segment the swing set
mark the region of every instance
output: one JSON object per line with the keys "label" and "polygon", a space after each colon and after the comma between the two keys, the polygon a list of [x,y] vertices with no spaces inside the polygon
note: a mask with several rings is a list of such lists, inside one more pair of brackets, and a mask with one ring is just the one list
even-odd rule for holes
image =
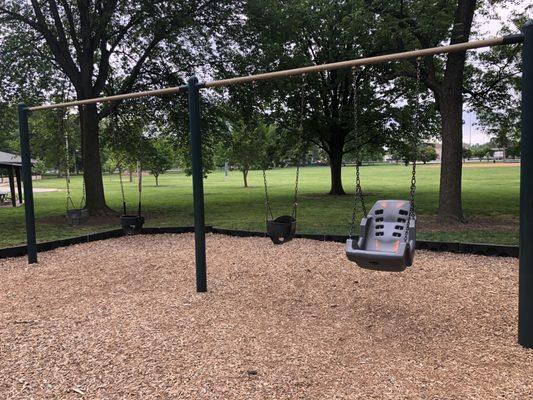
{"label": "swing set", "polygon": [[[416,61],[415,111],[414,126],[411,136],[411,156],[412,170],[409,200],[378,200],[367,214],[360,178],[360,147],[357,146],[355,164],[355,181],[354,202],[349,237],[346,242],[346,253],[348,260],[356,262],[361,268],[386,271],[402,271],[413,264],[416,245],[416,221],[415,204],[416,182],[416,151],[418,143],[417,137],[420,130],[421,109],[420,98],[420,57]],[[353,69],[353,91],[354,95],[353,108],[353,116],[356,144],[358,137],[358,109],[356,76],[355,69]],[[360,223],[360,233],[358,238],[354,238],[354,234],[358,202],[360,205],[364,216]]]}
{"label": "swing set", "polygon": [[66,201],[66,215],[65,213],[67,224],[72,227],[80,225],[88,220],[89,216],[85,206],[86,195],[85,182],[82,177],[82,197],[77,206],[74,203],[71,191],[71,181],[69,165],[70,165],[70,159],[69,136],[67,130],[64,130],[65,154],[65,169],[66,191],[67,200]]}
{"label": "swing set", "polygon": [[[518,340],[523,346],[533,348],[533,247],[528,245],[533,241],[533,19],[524,24],[523,33],[436,47],[326,64],[200,83],[196,77],[190,78],[185,86],[155,90],[31,107],[22,104],[18,106],[24,190],[26,194],[25,207],[28,263],[37,263],[37,255],[34,210],[32,191],[30,146],[28,120],[28,114],[39,110],[70,107],[150,96],[180,93],[187,93],[189,105],[189,124],[191,139],[194,210],[196,280],[196,291],[207,292],[207,281],[202,154],[201,116],[200,109],[200,90],[231,85],[253,83],[258,81],[306,75],[321,71],[354,68],[362,66],[408,59],[417,59],[417,102],[420,82],[419,60],[426,56],[450,53],[495,46],[523,43],[521,166],[520,218],[519,315]],[[401,271],[412,264],[416,245],[416,216],[415,212],[416,162],[413,154],[410,200],[379,200],[367,214],[360,182],[359,162],[355,162],[356,186],[350,235],[346,243],[346,256],[363,268],[391,271]],[[297,172],[295,195],[292,214],[274,218],[270,206],[266,181],[266,173],[264,173],[267,214],[267,230],[273,241],[286,242],[294,235],[296,224],[298,177]],[[359,202],[365,216],[361,221],[359,238],[354,237],[356,207]],[[413,149],[416,148],[416,128],[412,138]],[[354,99],[354,111],[357,116],[357,101]],[[354,118],[354,129],[357,134],[357,118]],[[415,127],[419,122],[418,113],[415,117]]]}
{"label": "swing set", "polygon": [[[132,235],[140,232],[145,222],[145,218],[142,214],[142,191],[143,187],[142,174],[143,148],[143,139],[142,135],[139,135],[138,150],[137,175],[137,187],[138,191],[137,212],[136,214],[132,213],[128,213],[126,197],[124,187],[122,166],[119,164],[119,180],[121,192],[122,204],[122,214],[120,217],[120,221],[123,232],[127,235]],[[118,116],[117,113],[116,108],[113,108],[111,114],[111,125],[114,131],[116,131],[118,126],[117,121]]]}
{"label": "swing set", "polygon": [[[291,215],[284,215],[274,218],[268,193],[268,188],[266,171],[263,167],[263,176],[265,197],[266,217],[266,226],[267,234],[275,245],[283,244],[291,240],[296,232],[296,226],[298,203],[298,195],[300,168],[301,161],[299,159],[296,163],[296,173],[293,205]],[[303,124],[305,108],[305,102],[306,88],[305,75],[302,75],[301,93],[298,130],[299,135],[299,139],[301,139],[303,132]]]}

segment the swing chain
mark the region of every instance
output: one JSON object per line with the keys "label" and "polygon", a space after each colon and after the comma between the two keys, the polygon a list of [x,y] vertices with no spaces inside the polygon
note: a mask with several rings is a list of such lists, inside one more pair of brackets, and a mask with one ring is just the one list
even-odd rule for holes
{"label": "swing chain", "polygon": [[80,200],[80,204],[79,208],[82,209],[86,208],[85,207],[86,197],[86,188],[85,179],[83,176],[82,181],[82,197]]}
{"label": "swing chain", "polygon": [[414,159],[412,169],[411,185],[410,192],[410,203],[408,219],[404,236],[404,242],[408,240],[409,231],[411,220],[416,217],[415,208],[415,204],[416,182],[416,162]]}
{"label": "swing chain", "polygon": [[123,215],[127,215],[127,211],[125,199],[124,189],[122,173],[122,166],[120,165],[118,166],[119,174],[119,179],[121,191],[121,193],[123,201]]}
{"label": "swing chain", "polygon": [[266,175],[266,171],[263,167],[263,175],[264,185],[265,197],[266,217],[267,222],[269,219],[274,219],[269,199],[268,190],[267,179]]}
{"label": "swing chain", "polygon": [[[268,190],[267,178],[266,173],[266,166],[263,166],[262,172],[263,176],[265,199],[266,221],[274,219],[269,197]],[[252,80],[252,99],[251,103],[252,107],[253,112],[256,102],[255,97],[255,93],[257,89],[257,82]]]}
{"label": "swing chain", "polygon": [[[81,164],[82,174],[82,196],[80,200],[79,207],[79,209],[85,209],[86,207],[86,184],[84,172],[85,168],[84,169],[83,158],[84,140],[83,135],[80,137],[81,141],[81,158],[82,166]],[[74,154],[74,162],[76,166],[77,162],[76,151]],[[84,109],[85,109],[85,105],[80,106]]]}
{"label": "swing chain", "polygon": [[300,163],[298,162],[296,170],[295,190],[294,195],[294,200],[292,214],[292,216],[295,220],[297,215],[298,197],[299,179],[300,167]]}
{"label": "swing chain", "polygon": [[58,110],[57,117],[59,121],[60,128],[63,132],[65,144],[65,170],[66,188],[67,194],[66,207],[67,213],[70,209],[70,205],[74,210],[75,206],[72,199],[70,184],[71,184],[69,166],[70,160],[69,155],[70,157],[69,148],[69,139],[68,132],[64,124],[64,115],[62,114],[62,110]]}
{"label": "swing chain", "polygon": [[[303,135],[303,124],[305,109],[306,97],[307,83],[305,79],[305,74],[302,75],[301,94],[301,98],[299,118],[299,124],[298,129],[300,136],[299,141],[301,142]],[[292,218],[296,219],[297,215],[298,199],[299,181],[300,165],[300,160],[298,159],[297,163],[295,185],[294,198],[292,214]]]}
{"label": "swing chain", "polygon": [[[307,86],[304,73],[302,76],[301,94],[301,98],[299,118],[299,124],[298,129],[300,136],[300,141],[303,134],[303,123],[305,108],[305,97]],[[293,205],[291,216],[296,219],[297,215],[298,199],[299,183],[300,165],[300,161],[298,158],[296,165],[296,170],[295,185]],[[265,196],[266,220],[274,219],[273,213],[272,211],[268,193],[268,187],[266,173],[266,169],[262,168],[263,176]],[[252,103],[255,104],[255,101]]]}
{"label": "swing chain", "polygon": [[415,97],[415,107],[414,130],[412,136],[412,174],[411,178],[409,215],[408,216],[406,227],[404,234],[404,241],[407,242],[409,233],[410,223],[416,217],[415,206],[416,182],[416,166],[418,138],[418,133],[421,129],[420,122],[420,92],[421,70],[421,59],[419,56],[416,60],[416,74]]}
{"label": "swing chain", "polygon": [[302,77],[301,90],[301,94],[300,96],[301,98],[299,118],[299,127],[298,127],[300,135],[303,135],[303,124],[305,109],[306,97],[307,83],[305,78],[305,74],[303,74]]}
{"label": "swing chain", "polygon": [[349,237],[352,238],[354,232],[357,213],[357,206],[359,202],[364,216],[366,216],[367,212],[360,179],[360,150],[358,140],[358,98],[357,81],[359,76],[358,72],[356,75],[356,68],[352,68],[353,102],[353,128],[356,146],[355,169],[355,187],[352,217],[350,226]]}
{"label": "swing chain", "polygon": [[[110,116],[110,121],[111,137],[113,138],[115,146],[119,146],[120,144],[117,138],[118,136],[117,132],[118,128],[118,123],[117,106],[112,103],[110,107],[111,107]],[[118,166],[119,172],[119,178],[122,200],[122,205],[123,215],[127,215],[127,207],[125,195],[123,179],[122,174],[122,161],[121,159]]]}
{"label": "swing chain", "polygon": [[143,169],[142,171],[144,152],[143,154],[144,146],[144,141],[143,136],[141,131],[139,143],[139,149],[138,172],[138,216],[141,217],[142,213],[142,179]]}

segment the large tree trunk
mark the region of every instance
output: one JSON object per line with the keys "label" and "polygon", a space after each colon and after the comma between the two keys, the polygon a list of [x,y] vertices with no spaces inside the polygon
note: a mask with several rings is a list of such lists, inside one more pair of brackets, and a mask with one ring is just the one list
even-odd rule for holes
{"label": "large tree trunk", "polygon": [[[438,220],[449,222],[463,221],[463,216],[461,192],[462,166],[462,134],[463,82],[466,56],[466,52],[448,53],[444,78],[440,92],[437,97],[442,118],[442,152]],[[462,43],[469,40],[472,23],[476,5],[476,0],[459,0],[455,13],[450,44]]]}
{"label": "large tree trunk", "polygon": [[86,189],[86,207],[91,216],[105,214],[109,213],[109,209],[106,204],[103,186],[102,173],[100,155],[99,130],[99,119],[96,105],[92,104],[79,107],[81,135],[82,137],[82,148],[83,172]]}
{"label": "large tree trunk", "polygon": [[440,111],[442,118],[442,151],[439,198],[438,219],[444,222],[458,222],[463,220],[462,199],[461,193],[462,171],[462,95],[461,90],[451,88],[452,93],[442,96],[447,100],[440,103]]}
{"label": "large tree trunk", "polygon": [[343,151],[342,147],[340,148],[335,148],[333,147],[328,154],[330,163],[331,186],[330,189],[329,194],[336,195],[344,195],[345,193],[342,183],[342,165]]}
{"label": "large tree trunk", "polygon": [[246,169],[244,169],[242,170],[243,176],[243,180],[245,189],[246,188],[248,188],[248,184],[247,180],[248,172],[250,170]]}

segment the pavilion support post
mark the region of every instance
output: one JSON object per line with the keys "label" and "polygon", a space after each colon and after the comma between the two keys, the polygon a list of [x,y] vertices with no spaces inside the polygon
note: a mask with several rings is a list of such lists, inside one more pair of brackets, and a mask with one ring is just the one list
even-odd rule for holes
{"label": "pavilion support post", "polygon": [[8,173],[10,189],[11,197],[11,202],[13,207],[16,207],[16,194],[15,190],[14,173],[14,168],[15,167],[11,166],[8,169]]}
{"label": "pavilion support post", "polygon": [[27,248],[28,264],[37,263],[37,249],[36,240],[35,219],[33,198],[32,177],[31,155],[30,148],[30,139],[28,121],[28,110],[25,104],[19,104],[18,109],[20,142],[22,165],[22,173],[25,201],[25,217],[27,241]]}
{"label": "pavilion support post", "polygon": [[24,203],[23,202],[23,195],[21,183],[21,173],[20,168],[15,168],[15,173],[17,186],[19,203],[20,204]]}
{"label": "pavilion support post", "polygon": [[520,244],[519,267],[519,297],[518,340],[521,345],[528,348],[533,348],[533,223],[533,20],[529,20],[524,26],[524,43],[522,53],[523,68],[522,85],[522,110],[521,133],[521,156],[520,189]]}
{"label": "pavilion support post", "polygon": [[204,201],[203,178],[202,153],[201,122],[200,99],[198,79],[195,77],[191,77],[188,82],[189,119],[191,140],[192,166],[193,193],[194,211],[195,245],[196,267],[196,286],[197,292],[207,292],[206,254],[205,235]]}

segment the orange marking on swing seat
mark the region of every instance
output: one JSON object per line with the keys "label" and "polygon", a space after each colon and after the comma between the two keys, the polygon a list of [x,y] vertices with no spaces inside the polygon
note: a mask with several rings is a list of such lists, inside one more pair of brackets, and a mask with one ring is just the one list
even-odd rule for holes
{"label": "orange marking on swing seat", "polygon": [[387,208],[388,207],[388,203],[384,202],[380,203],[380,204],[382,208]]}
{"label": "orange marking on swing seat", "polygon": [[380,250],[380,244],[379,240],[376,239],[376,250]]}
{"label": "orange marking on swing seat", "polygon": [[400,202],[402,203],[398,203],[396,206],[397,209],[401,208],[406,203],[404,202]]}
{"label": "orange marking on swing seat", "polygon": [[392,249],[393,249],[394,252],[398,252],[400,242],[398,239],[394,244]]}

